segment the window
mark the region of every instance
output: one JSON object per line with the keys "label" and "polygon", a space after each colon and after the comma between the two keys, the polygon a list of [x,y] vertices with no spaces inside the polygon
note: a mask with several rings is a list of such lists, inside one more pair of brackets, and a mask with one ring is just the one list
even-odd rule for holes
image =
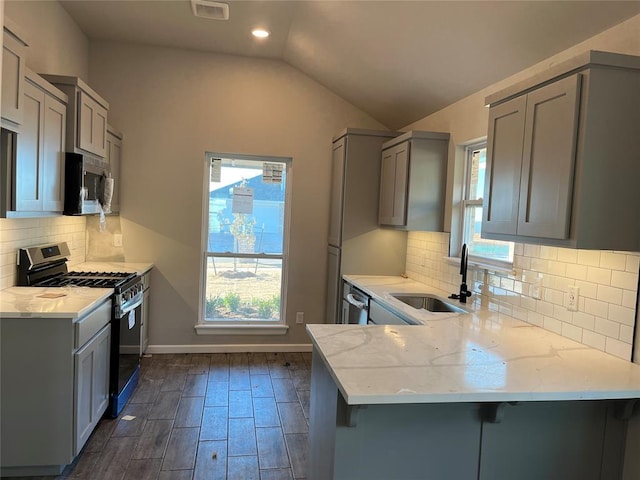
{"label": "window", "polygon": [[287,188],[290,159],[230,155],[207,154],[205,189],[205,218],[203,227],[205,239],[203,291],[200,327],[204,324],[221,326],[250,325],[266,327],[284,324],[284,284],[283,267],[286,263],[286,247],[288,238],[288,193]]}
{"label": "window", "polygon": [[480,262],[499,265],[513,262],[514,246],[513,242],[498,241],[481,238],[481,233],[486,166],[486,142],[467,146],[465,150],[466,173],[465,192],[462,204],[463,212],[462,231],[462,242],[467,244],[470,259]]}

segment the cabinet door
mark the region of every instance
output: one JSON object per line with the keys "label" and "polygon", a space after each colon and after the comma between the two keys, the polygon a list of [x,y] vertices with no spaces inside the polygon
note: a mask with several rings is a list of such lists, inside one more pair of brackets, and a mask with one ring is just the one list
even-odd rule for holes
{"label": "cabinet door", "polygon": [[526,96],[521,96],[490,109],[489,116],[489,126],[487,148],[487,161],[485,182],[482,233],[516,234],[517,228],[518,204],[519,198],[526,102]]}
{"label": "cabinet door", "polygon": [[369,301],[369,312],[368,317],[369,321],[373,324],[380,325],[405,325],[409,324],[400,317],[394,313],[388,310],[374,300]]}
{"label": "cabinet door", "polygon": [[25,48],[23,44],[6,31],[4,31],[3,42],[2,69],[2,82],[1,113],[2,119],[7,120],[18,125],[22,123],[23,115],[23,89],[24,67],[25,63],[24,58]]}
{"label": "cabinet door", "polygon": [[45,95],[43,123],[42,162],[42,185],[43,211],[62,212],[64,208],[65,135],[66,115],[66,106],[50,96]]}
{"label": "cabinet door", "polygon": [[380,225],[401,226],[406,225],[406,207],[407,185],[409,170],[409,142],[403,142],[382,152],[380,194],[379,221]]}
{"label": "cabinet door", "polygon": [[571,213],[578,115],[580,76],[574,75],[531,92],[527,96],[524,142],[517,231],[518,235],[560,239],[569,238],[570,217]]}
{"label": "cabinet door", "polygon": [[[573,401],[569,402],[526,402],[513,406],[505,406],[504,417],[500,423],[483,422],[479,480],[563,480],[568,479],[597,480],[621,478],[618,471],[615,475],[602,474],[616,469],[624,450],[615,439],[625,438],[623,423],[607,413],[610,403],[602,401]],[[606,441],[613,442],[618,455],[608,451]]]}
{"label": "cabinet door", "polygon": [[41,162],[42,154],[42,134],[44,126],[44,108],[45,96],[44,92],[25,80],[24,89],[23,121],[21,132],[18,136],[17,155],[15,170],[15,183],[13,203],[15,211],[42,211],[43,207]]}
{"label": "cabinet door", "polygon": [[120,169],[122,150],[122,143],[121,139],[109,132],[107,132],[106,142],[107,140],[105,161],[110,165],[112,176],[114,180],[114,187],[111,204],[111,211],[117,214],[120,210],[119,200],[120,182]]}
{"label": "cabinet door", "polygon": [[78,125],[79,130],[77,138],[78,147],[82,149],[104,158],[106,154],[107,111],[96,101],[81,90],[78,94],[78,116],[79,114]]}
{"label": "cabinet door", "polygon": [[111,326],[107,325],[91,340],[74,355],[75,371],[75,404],[74,421],[75,431],[74,454],[78,454],[82,448],[107,407],[109,398],[109,354],[110,350]]}
{"label": "cabinet door", "polygon": [[330,219],[328,244],[340,247],[342,239],[343,206],[344,198],[344,181],[345,163],[346,139],[342,138],[333,144],[332,164],[332,176],[330,206]]}

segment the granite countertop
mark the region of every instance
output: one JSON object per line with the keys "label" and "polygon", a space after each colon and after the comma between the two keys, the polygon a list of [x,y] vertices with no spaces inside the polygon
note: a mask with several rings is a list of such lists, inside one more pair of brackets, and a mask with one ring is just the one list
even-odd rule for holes
{"label": "granite countertop", "polygon": [[[7,288],[0,291],[0,318],[26,318],[30,317],[53,318],[66,318],[79,319],[113,294],[113,289],[81,287],[72,286],[68,287],[24,287],[20,286]],[[153,264],[148,262],[86,262],[69,267],[69,271],[89,271],[128,272],[137,273],[141,275],[153,268]]]}
{"label": "granite countertop", "polygon": [[32,317],[47,318],[69,318],[75,320],[84,316],[112,295],[114,289],[102,288],[76,287],[57,287],[53,288],[39,287],[11,287],[0,291],[0,318],[28,318]]}
{"label": "granite countertop", "polygon": [[[323,359],[347,403],[352,405],[367,404],[531,401],[545,401],[640,398],[640,366],[617,358],[553,333],[502,314],[477,307],[468,306],[469,314],[447,314],[419,313],[412,318],[424,326],[308,324],[307,328],[315,348]],[[410,316],[413,309],[390,297],[391,292],[432,293],[445,298],[447,293],[417,282],[399,277],[345,276],[346,280],[369,294],[383,304]]]}

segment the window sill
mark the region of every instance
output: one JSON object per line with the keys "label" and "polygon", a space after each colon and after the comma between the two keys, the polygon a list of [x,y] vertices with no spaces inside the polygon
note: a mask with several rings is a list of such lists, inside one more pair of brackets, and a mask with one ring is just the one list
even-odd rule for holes
{"label": "window sill", "polygon": [[[512,263],[504,262],[497,262],[493,263],[488,261],[486,262],[471,258],[468,258],[468,267],[475,269],[485,269],[490,271],[510,274],[514,273],[514,268]],[[461,260],[460,257],[444,257],[445,261],[451,264],[460,265]]]}
{"label": "window sill", "polygon": [[259,325],[253,324],[238,325],[224,324],[218,324],[211,322],[212,323],[199,324],[194,327],[196,331],[197,335],[258,335],[262,336],[267,335],[285,335],[289,329],[288,325],[280,324]]}

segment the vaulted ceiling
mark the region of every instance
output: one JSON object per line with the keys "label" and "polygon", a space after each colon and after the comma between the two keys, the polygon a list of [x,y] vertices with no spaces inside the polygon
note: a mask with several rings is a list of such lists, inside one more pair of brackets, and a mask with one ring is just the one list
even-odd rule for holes
{"label": "vaulted ceiling", "polygon": [[[391,129],[400,128],[466,96],[572,46],[640,13],[640,1],[342,1],[338,0],[298,1],[247,1],[225,0],[229,5],[230,17],[227,21],[198,18],[193,15],[189,0],[71,0],[60,3],[90,39],[111,40],[247,56],[279,59],[300,70],[370,115]],[[271,31],[269,39],[258,41],[249,34],[258,25]]]}

